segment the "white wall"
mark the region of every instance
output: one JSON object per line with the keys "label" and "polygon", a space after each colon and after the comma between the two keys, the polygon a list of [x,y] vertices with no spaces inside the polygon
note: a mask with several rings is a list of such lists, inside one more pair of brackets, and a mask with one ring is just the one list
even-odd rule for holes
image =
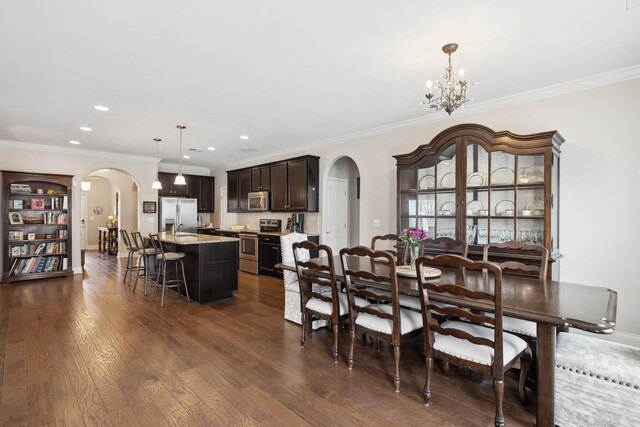
{"label": "white wall", "polygon": [[[561,280],[611,288],[618,292],[617,335],[633,334],[640,338],[640,311],[636,308],[640,300],[640,290],[633,267],[636,262],[637,214],[640,210],[640,176],[638,172],[640,159],[640,79],[628,81],[484,112],[460,111],[449,117],[441,113],[442,120],[409,125],[327,146],[318,146],[262,158],[257,163],[307,154],[320,156],[320,172],[323,182],[328,173],[327,168],[337,157],[349,156],[356,162],[361,176],[360,225],[360,244],[368,244],[372,236],[383,230],[396,231],[396,166],[392,155],[407,153],[428,142],[441,131],[453,125],[463,123],[479,123],[497,131],[506,130],[521,134],[558,130],[565,138],[561,158],[561,205],[560,248],[565,257],[561,262]],[[226,185],[225,171],[216,171],[216,186]],[[381,220],[381,229],[373,228],[372,221],[376,218]],[[251,162],[233,167],[251,166]]]}
{"label": "white wall", "polygon": [[[108,220],[108,215],[113,215],[115,199],[112,195],[115,190],[113,184],[106,180],[99,178],[87,177],[83,179],[92,183],[90,191],[86,192],[87,202],[87,224],[86,228],[88,249],[97,249],[99,241],[98,236],[97,227],[104,227]],[[103,212],[99,214],[93,211],[98,206],[102,208]]]}
{"label": "white wall", "polygon": [[[354,246],[358,245],[360,241],[359,237],[360,229],[360,202],[357,196],[357,181],[359,174],[357,166],[353,160],[347,157],[342,157],[335,162],[329,169],[328,176],[338,178],[344,179],[348,181],[348,228],[348,241],[349,246]],[[381,234],[387,234],[385,232]]]}

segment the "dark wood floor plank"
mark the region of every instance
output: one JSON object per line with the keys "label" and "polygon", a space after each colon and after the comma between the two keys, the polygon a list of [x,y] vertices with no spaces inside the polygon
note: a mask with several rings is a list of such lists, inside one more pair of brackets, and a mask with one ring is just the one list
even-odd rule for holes
{"label": "dark wood floor plank", "polygon": [[[139,287],[135,295],[122,280],[126,260],[89,251],[83,276],[0,286],[0,425],[126,426],[201,425],[311,425],[315,426],[389,424],[395,425],[492,426],[494,406],[491,382],[473,383],[453,371],[447,379],[437,371],[432,382],[433,400],[428,408],[423,405],[421,391],[424,380],[421,336],[402,343],[401,393],[393,392],[393,354],[386,346],[379,352],[359,339],[355,346],[355,368],[350,372],[346,366],[348,330],[340,330],[340,363],[334,364],[330,349],[332,336],[326,328],[311,333],[304,348],[299,345],[300,326],[284,320],[282,279],[239,273],[239,291],[234,299],[198,306],[170,291],[164,309]],[[507,425],[533,425],[535,405],[525,408],[516,400],[516,380],[506,380],[505,411]]]}

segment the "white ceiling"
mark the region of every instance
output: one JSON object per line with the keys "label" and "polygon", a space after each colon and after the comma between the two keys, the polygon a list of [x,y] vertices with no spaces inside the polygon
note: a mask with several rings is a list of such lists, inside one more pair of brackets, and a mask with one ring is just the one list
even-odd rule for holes
{"label": "white ceiling", "polygon": [[[439,77],[447,61],[440,49],[448,41],[461,45],[453,57],[454,68],[465,67],[467,79],[480,82],[471,92],[478,103],[640,64],[640,6],[627,7],[626,0],[500,1],[457,0],[392,2],[380,0],[323,1],[269,0],[187,1],[147,0],[73,1],[1,0],[0,5],[0,140],[15,141],[69,147],[69,139],[81,141],[79,148],[148,156],[154,156],[154,136],[164,139],[159,150],[164,161],[178,163],[177,124],[185,124],[184,148],[216,147],[216,151],[196,153],[183,164],[212,168],[295,146],[304,145],[431,114],[421,106],[426,80]],[[111,111],[104,113],[92,109],[95,104],[107,105]],[[90,133],[79,130],[80,125],[94,128]],[[247,142],[238,139],[243,133],[251,136]]]}

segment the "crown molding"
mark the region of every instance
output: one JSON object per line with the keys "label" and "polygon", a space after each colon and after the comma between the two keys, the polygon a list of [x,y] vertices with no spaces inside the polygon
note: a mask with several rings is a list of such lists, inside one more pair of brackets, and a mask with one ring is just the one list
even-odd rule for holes
{"label": "crown molding", "polygon": [[[475,103],[455,111],[456,118],[518,105],[572,93],[640,78],[640,65],[629,67],[584,78],[503,97],[488,101]],[[402,129],[426,124],[446,121],[450,119],[448,115],[441,112],[433,112],[427,115],[336,137],[305,144],[271,153],[267,155],[263,155],[239,162],[228,163],[219,167],[216,171],[227,169],[236,169],[252,164],[258,161],[270,161],[277,157],[298,155],[307,152],[312,149],[317,149],[336,145],[369,137],[388,133]]]}
{"label": "crown molding", "polygon": [[101,151],[54,146],[48,145],[2,140],[0,140],[0,148],[20,149],[43,152],[49,152],[67,154],[71,154],[90,157],[106,158],[120,160],[127,160],[156,163],[156,158],[154,157],[141,156]]}

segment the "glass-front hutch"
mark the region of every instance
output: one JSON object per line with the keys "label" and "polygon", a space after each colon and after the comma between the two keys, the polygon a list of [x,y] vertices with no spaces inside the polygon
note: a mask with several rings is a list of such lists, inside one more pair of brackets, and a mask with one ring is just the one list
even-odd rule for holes
{"label": "glass-front hutch", "polygon": [[514,240],[543,245],[549,250],[552,264],[549,270],[555,279],[559,274],[557,260],[560,256],[558,236],[559,214],[559,162],[560,146],[565,139],[556,131],[525,135],[516,135],[507,131],[495,132],[485,126],[474,124],[461,124],[443,131],[428,144],[420,146],[411,153],[394,156],[397,161],[398,208],[397,217],[399,234],[405,228],[424,228],[430,237],[445,236],[468,242],[470,258],[481,257],[483,244]]}

